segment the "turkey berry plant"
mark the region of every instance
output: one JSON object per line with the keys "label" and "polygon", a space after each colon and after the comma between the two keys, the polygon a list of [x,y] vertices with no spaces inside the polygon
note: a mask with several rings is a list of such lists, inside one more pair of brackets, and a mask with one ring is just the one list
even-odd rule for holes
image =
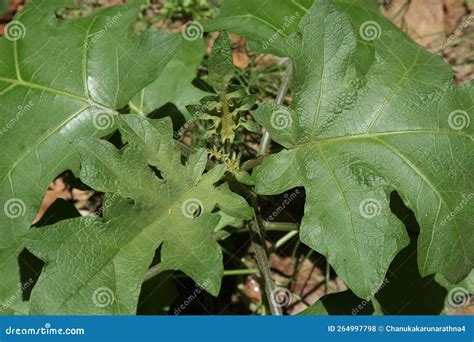
{"label": "turkey berry plant", "polygon": [[[4,211],[0,218],[0,301],[2,314],[135,314],[145,283],[168,271],[182,271],[213,297],[219,295],[225,270],[222,243],[231,233],[224,229],[237,219],[249,230],[265,294],[265,304],[272,314],[280,315],[292,292],[274,281],[268,262],[267,231],[275,222],[265,222],[260,200],[297,188],[305,191],[304,215],[298,228],[300,242],[321,255],[354,295],[372,302],[375,309],[380,308],[389,267],[407,250],[410,239],[403,222],[393,211],[394,192],[419,225],[415,269],[422,277],[436,275],[437,282],[449,290],[463,289],[462,302],[473,292],[474,230],[472,225],[473,163],[473,82],[455,87],[450,66],[414,43],[378,13],[375,1],[320,0],[272,1],[256,12],[254,0],[222,0],[218,16],[195,27],[220,32],[208,59],[207,90],[198,89],[191,83],[206,50],[202,40],[152,29],[138,36],[130,29],[144,2],[138,0],[102,9],[82,18],[60,19],[57,11],[74,7],[74,2],[31,0],[8,26],[0,43],[1,204]],[[290,58],[287,81],[291,78],[291,105],[281,104],[288,85],[284,82],[278,102],[261,103],[234,82],[235,73],[227,31],[244,36],[255,51]],[[30,227],[50,181],[68,169],[88,187],[106,194],[100,214],[92,217],[70,217],[42,227]],[[150,114],[170,101],[189,119],[207,127],[202,138],[213,143],[207,149],[190,147],[177,140],[174,116],[154,120]],[[262,141],[261,155],[245,162],[235,145],[235,136],[263,129],[275,143],[270,154]],[[27,299],[23,301],[19,257],[24,247],[45,263]],[[327,314],[325,302],[317,301],[304,314]],[[248,16],[248,23],[241,23],[241,16]],[[249,111],[256,121],[248,120]]]}

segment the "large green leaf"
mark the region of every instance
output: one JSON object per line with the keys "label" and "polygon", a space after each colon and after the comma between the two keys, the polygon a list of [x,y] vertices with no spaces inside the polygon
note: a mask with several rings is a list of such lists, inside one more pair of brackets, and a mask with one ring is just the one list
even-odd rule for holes
{"label": "large green leaf", "polygon": [[257,121],[267,128],[274,140],[285,147],[283,151],[267,158],[255,173],[257,193],[277,194],[297,186],[304,186],[306,190],[306,206],[300,232],[302,241],[326,256],[336,271],[357,295],[363,297],[371,295],[381,284],[389,264],[400,249],[407,245],[408,239],[404,227],[389,209],[389,196],[392,191],[398,191],[406,205],[413,210],[421,228],[418,244],[418,264],[421,275],[440,273],[453,283],[460,281],[470,273],[474,260],[474,230],[472,224],[473,206],[469,204],[474,188],[470,172],[473,168],[473,128],[469,123],[473,110],[474,84],[459,88],[452,84],[452,71],[441,59],[397,34],[386,32],[375,43],[376,59],[365,77],[358,76],[355,68],[356,34],[350,19],[340,7],[329,1],[318,1],[301,23],[301,33],[291,39],[292,48],[289,52],[294,67],[293,102],[290,108],[269,104],[261,106],[255,114]]}
{"label": "large green leaf", "polygon": [[174,104],[189,120],[190,115],[185,106],[196,104],[208,93],[195,87],[191,82],[195,79],[197,70],[203,59],[205,54],[205,45],[203,40],[193,41],[189,41],[183,40],[180,48],[171,61],[170,61],[161,75],[157,80],[142,90],[130,103],[132,110],[142,115],[146,115],[161,107],[169,102]]}
{"label": "large green leaf", "polygon": [[283,0],[262,1],[244,0],[221,0],[218,15],[215,19],[204,23],[204,28],[208,31],[216,31],[227,30],[248,38],[252,41],[256,43],[253,47],[260,52],[265,53],[273,53],[279,55],[284,55],[286,43],[285,38],[298,31],[298,23],[310,7],[314,0],[297,0],[293,1]]}
{"label": "large green leaf", "polygon": [[[226,183],[216,187],[214,183],[218,182],[225,172],[225,165],[220,165],[203,175],[207,160],[207,150],[200,150],[189,158],[185,166],[181,162],[181,154],[173,141],[171,119],[155,121],[134,115],[125,115],[118,118],[121,133],[129,143],[121,152],[111,144],[99,139],[82,139],[79,144],[81,159],[81,179],[93,188],[108,193],[108,198],[104,205],[104,219],[92,218],[82,218],[63,221],[53,226],[31,231],[28,236],[28,249],[48,263],[31,296],[31,314],[135,314],[140,287],[157,248],[161,245],[161,269],[183,270],[212,295],[218,295],[223,271],[222,251],[211,234],[221,217],[211,212],[218,205],[221,210],[238,218],[247,219],[252,218],[252,213],[244,199],[231,192]],[[148,164],[159,170],[161,179],[156,176]]]}
{"label": "large green leaf", "polygon": [[0,217],[0,304],[15,295],[19,283],[17,257],[23,245],[21,239],[37,212],[49,182],[66,169],[76,170],[78,166],[77,154],[71,148],[76,138],[105,135],[112,130],[114,117],[121,108],[144,87],[155,80],[178,48],[180,41],[179,36],[150,29],[140,37],[136,37],[129,26],[135,19],[142,1],[134,1],[127,5],[106,8],[88,17],[72,20],[60,20],[55,16],[56,9],[75,6],[72,1],[53,1],[31,0],[7,27],[5,37],[0,39],[0,143],[2,147],[0,158],[0,204],[4,211]]}
{"label": "large green leaf", "polygon": [[[325,0],[279,0],[265,1],[243,0],[221,0],[219,15],[214,19],[203,24],[208,31],[227,30],[246,37],[250,42],[253,49],[261,53],[270,53],[281,56],[288,56],[287,51],[291,44],[286,38],[298,31],[298,24],[314,2],[320,2]],[[381,15],[378,9],[376,0],[334,0],[351,19],[353,24],[357,31],[357,49],[355,62],[358,69],[365,73],[374,60],[373,40],[383,32],[393,32],[403,37],[404,35],[388,20]]]}

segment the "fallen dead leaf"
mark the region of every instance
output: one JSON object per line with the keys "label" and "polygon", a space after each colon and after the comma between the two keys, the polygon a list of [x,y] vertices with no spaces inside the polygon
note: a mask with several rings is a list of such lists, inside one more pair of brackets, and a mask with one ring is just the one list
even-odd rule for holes
{"label": "fallen dead leaf", "polygon": [[395,1],[384,14],[415,41],[419,44],[433,50],[439,46],[445,38],[445,18],[443,6],[443,0],[413,0],[409,2],[403,1]]}
{"label": "fallen dead leaf", "polygon": [[245,69],[249,64],[249,58],[247,54],[247,53],[235,51],[233,51],[233,62],[235,66],[241,69]]}
{"label": "fallen dead leaf", "polygon": [[454,31],[457,28],[463,17],[466,13],[465,0],[444,0],[443,3],[444,3],[445,17],[445,31],[449,33]]}

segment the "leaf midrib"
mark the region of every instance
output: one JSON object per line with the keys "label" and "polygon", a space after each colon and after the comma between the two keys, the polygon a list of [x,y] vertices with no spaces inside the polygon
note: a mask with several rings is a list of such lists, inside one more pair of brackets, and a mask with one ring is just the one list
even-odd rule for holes
{"label": "leaf midrib", "polygon": [[[452,208],[450,207],[441,195],[441,193],[437,190],[436,186],[432,184],[430,180],[424,175],[422,171],[411,162],[405,155],[392,145],[387,142],[377,138],[374,139],[379,142],[405,162],[423,181],[424,183],[428,185],[431,190],[435,193],[441,203],[447,208],[449,212],[453,212]],[[467,257],[468,255],[465,248],[462,237],[463,235],[458,225],[457,220],[452,220],[460,238],[463,251],[465,257],[469,260]],[[429,255],[426,255],[425,260],[425,266],[428,259]],[[435,224],[437,219],[438,213],[437,213],[434,222]],[[431,245],[434,239],[430,239],[430,247]],[[433,224],[432,230],[437,226]]]}
{"label": "leaf midrib", "polygon": [[[353,221],[352,212],[349,205],[345,194],[340,183],[338,178],[335,173],[326,156],[321,146],[318,146],[319,153],[325,164],[337,188],[341,198],[342,199],[347,210],[349,214],[351,223],[351,228],[354,240],[354,245],[355,243],[359,262],[362,260],[359,249],[359,247],[356,235],[354,222]],[[364,270],[364,266],[363,268],[360,264],[362,272]]]}
{"label": "leaf midrib", "polygon": [[71,121],[71,119],[79,115],[86,110],[93,107],[99,108],[112,114],[116,115],[119,113],[109,107],[100,104],[88,98],[54,88],[23,80],[0,77],[0,81],[12,84],[1,94],[3,95],[9,91],[14,89],[18,86],[22,86],[27,88],[40,90],[76,100],[84,103],[86,106],[71,114],[66,120],[61,122],[61,123],[45,136],[40,138],[34,145],[19,157],[6,173],[0,182],[3,184],[6,178],[10,176],[13,171],[32,151],[36,149],[49,138],[60,130],[64,126]]}
{"label": "leaf midrib", "polygon": [[64,121],[59,124],[54,130],[50,132],[45,136],[40,138],[35,145],[28,149],[23,153],[20,156],[10,168],[3,178],[1,184],[5,183],[5,179],[11,175],[11,174],[21,162],[25,160],[28,155],[34,150],[35,150],[49,138],[56,133],[68,123],[69,123],[71,119],[76,117],[86,110],[90,108],[89,106],[86,106],[77,111],[70,116]]}
{"label": "leaf midrib", "polygon": [[[22,86],[27,88],[36,89],[51,93],[83,102],[89,105],[106,111],[113,114],[118,114],[115,109],[99,103],[89,98],[72,93],[55,88],[46,86],[36,83],[16,79],[6,78],[0,77],[0,81],[4,82],[9,83],[15,86]],[[14,87],[10,88],[13,89]]]}
{"label": "leaf midrib", "polygon": [[374,133],[370,133],[370,134],[366,132],[361,134],[342,136],[320,139],[313,140],[306,143],[293,145],[292,149],[297,149],[317,145],[331,144],[346,141],[361,139],[373,139],[378,137],[389,136],[405,135],[414,134],[433,134],[448,135],[468,138],[472,140],[473,136],[464,133],[460,131],[458,132],[449,131],[433,130],[405,130],[403,131],[389,131]]}
{"label": "leaf midrib", "polygon": [[[379,109],[369,125],[367,129],[367,133],[371,133],[376,126],[382,116],[385,112],[385,110],[389,105],[395,96],[402,88],[402,86],[410,80],[407,76],[413,70],[417,64],[416,63],[420,55],[421,48],[419,48],[415,57],[410,67],[406,69],[402,76],[395,85],[393,89],[391,90],[389,94],[384,100],[382,105]],[[401,66],[405,68],[402,62]]]}

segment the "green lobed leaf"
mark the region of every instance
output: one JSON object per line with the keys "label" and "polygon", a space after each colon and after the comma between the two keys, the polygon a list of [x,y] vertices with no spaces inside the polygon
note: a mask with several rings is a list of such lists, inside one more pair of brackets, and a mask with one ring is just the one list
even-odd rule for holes
{"label": "green lobed leaf", "polygon": [[[204,23],[204,27],[208,31],[226,30],[246,37],[250,42],[250,47],[259,53],[269,53],[281,56],[288,56],[288,51],[293,45],[287,38],[298,31],[299,22],[315,2],[322,2],[326,0],[275,0],[262,2],[251,0],[221,0],[219,15],[214,19]],[[335,0],[336,4],[351,18],[353,24],[357,31],[357,39],[356,66],[363,74],[374,61],[374,53],[373,40],[383,32],[393,32],[403,38],[404,34],[397,29],[391,22],[382,16],[378,9],[376,0]]]}
{"label": "green lobed leaf", "polygon": [[139,94],[130,101],[130,106],[133,111],[142,115],[147,115],[169,102],[174,104],[188,120],[191,116],[185,106],[196,104],[208,93],[197,88],[192,84],[199,66],[205,55],[205,47],[204,40],[190,41],[183,40],[181,46],[176,54],[167,65],[158,79],[147,87],[141,90]]}
{"label": "green lobed leaf", "polygon": [[474,188],[469,172],[473,169],[473,128],[469,123],[473,110],[473,83],[463,87],[453,86],[451,69],[437,56],[432,55],[412,42],[388,31],[374,41],[377,55],[365,78],[359,75],[355,64],[356,48],[356,33],[349,17],[341,8],[330,1],[317,1],[301,24],[301,33],[290,38],[293,48],[288,52],[293,63],[294,81],[292,86],[293,102],[289,108],[268,104],[261,106],[255,114],[256,120],[269,131],[273,140],[286,147],[281,153],[267,157],[255,173],[256,191],[261,194],[277,194],[298,186],[304,186],[306,190],[305,214],[300,229],[301,241],[325,255],[338,274],[358,296],[365,298],[380,286],[391,260],[409,241],[402,224],[389,209],[389,196],[392,191],[398,191],[406,205],[413,210],[421,228],[418,244],[418,265],[422,276],[439,272],[452,282],[457,282],[469,275],[474,263],[474,231],[472,224],[473,206],[469,204]]}
{"label": "green lobed leaf", "polygon": [[249,0],[222,0],[220,2],[219,15],[214,19],[203,23],[206,31],[217,31],[226,30],[244,36],[257,43],[255,47],[258,52],[283,55],[286,43],[284,38],[298,31],[298,22],[304,15],[314,0],[298,0],[294,1],[282,0],[276,0],[261,2]]}
{"label": "green lobed leaf", "polygon": [[[157,248],[161,246],[161,266],[163,270],[181,270],[190,276],[204,289],[214,295],[218,295],[223,271],[222,251],[211,233],[220,221],[220,216],[211,212],[217,206],[226,213],[245,220],[252,217],[252,213],[244,199],[231,192],[226,183],[214,186],[226,172],[223,165],[218,166],[203,175],[207,159],[207,152],[203,149],[190,156],[186,164],[182,165],[181,156],[172,137],[172,123],[168,118],[156,121],[133,115],[123,115],[117,119],[120,131],[129,143],[123,150],[119,151],[110,143],[96,139],[82,139],[78,143],[81,160],[81,179],[92,188],[107,193],[108,199],[104,205],[104,218],[83,218],[61,221],[53,226],[31,231],[28,235],[27,248],[47,263],[31,295],[31,314],[135,314],[140,287]],[[148,164],[159,170],[161,179],[157,177]]]}
{"label": "green lobed leaf", "polygon": [[31,0],[6,28],[5,35],[0,41],[0,143],[2,147],[0,157],[0,205],[4,209],[0,218],[0,303],[11,298],[16,292],[19,281],[17,257],[23,247],[22,236],[29,227],[38,210],[49,183],[59,174],[67,169],[74,170],[78,169],[78,160],[73,141],[80,137],[102,136],[111,132],[117,111],[126,105],[139,91],[157,78],[180,44],[180,36],[150,29],[140,37],[135,36],[130,26],[135,19],[142,1],[134,1],[127,5],[114,6],[99,11],[90,16],[72,20],[58,19],[55,14],[58,9],[76,6],[72,1],[57,1]]}

